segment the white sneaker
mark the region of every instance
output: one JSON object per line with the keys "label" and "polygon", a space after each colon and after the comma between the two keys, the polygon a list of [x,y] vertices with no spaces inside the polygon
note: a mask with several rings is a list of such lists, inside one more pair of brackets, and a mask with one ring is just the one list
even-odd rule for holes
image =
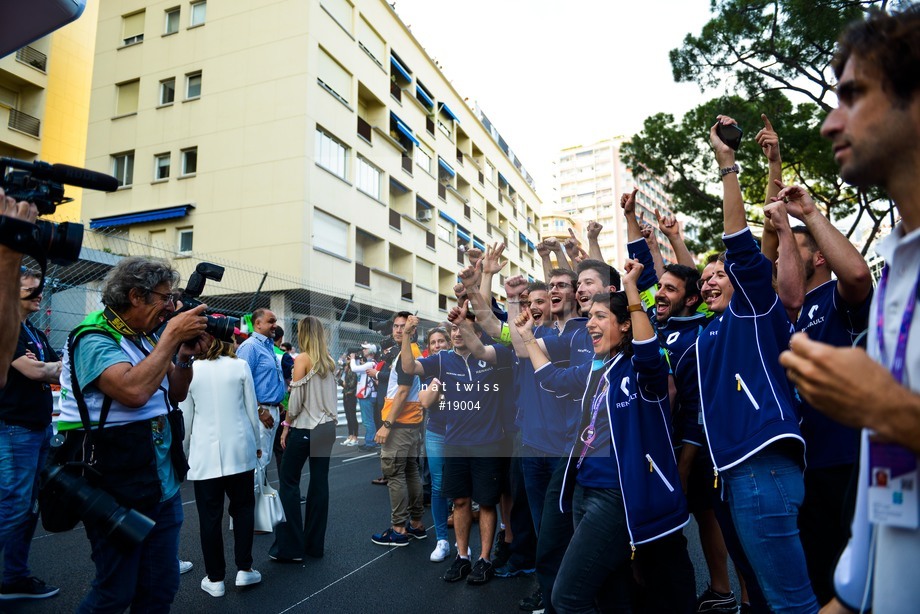
{"label": "white sneaker", "polygon": [[257,570],[253,569],[250,571],[239,570],[236,577],[235,584],[237,586],[245,586],[257,584],[261,582],[262,578],[261,574]]}
{"label": "white sneaker", "polygon": [[209,580],[208,576],[205,576],[201,583],[201,589],[214,597],[222,597],[225,593],[225,585],[223,581],[213,582]]}
{"label": "white sneaker", "polygon": [[191,561],[187,561],[179,560],[179,574],[185,574],[193,569],[193,564]]}
{"label": "white sneaker", "polygon": [[347,440],[346,444],[345,445],[352,447],[353,447],[358,445],[358,441],[355,439],[353,440]]}
{"label": "white sneaker", "polygon": [[451,552],[451,548],[447,540],[438,540],[435,548],[430,556],[430,562],[441,562],[447,559]]}

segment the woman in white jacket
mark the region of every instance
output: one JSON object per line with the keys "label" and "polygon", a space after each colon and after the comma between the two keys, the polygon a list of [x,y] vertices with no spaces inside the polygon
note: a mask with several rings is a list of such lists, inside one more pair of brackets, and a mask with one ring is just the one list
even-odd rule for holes
{"label": "woman in white jacket", "polygon": [[230,344],[214,338],[208,350],[193,366],[194,376],[186,400],[180,404],[186,423],[186,449],[190,467],[187,478],[193,482],[200,524],[201,544],[207,574],[200,584],[203,590],[216,597],[224,595],[224,578],[226,570],[222,532],[224,497],[229,498],[229,513],[234,523],[234,546],[235,562],[238,569],[235,585],[242,586],[258,583],[261,579],[259,572],[252,569],[252,551],[254,524],[254,469],[262,451],[258,449],[259,427],[256,396],[250,369],[244,361],[237,359]]}

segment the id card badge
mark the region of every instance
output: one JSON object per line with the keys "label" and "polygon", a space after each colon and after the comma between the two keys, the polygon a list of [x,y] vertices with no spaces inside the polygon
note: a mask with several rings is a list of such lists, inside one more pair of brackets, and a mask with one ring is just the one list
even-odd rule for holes
{"label": "id card badge", "polygon": [[869,519],[871,523],[916,530],[920,525],[920,498],[917,490],[918,468],[918,457],[912,452],[900,446],[889,443],[873,442],[870,436],[869,447],[869,487],[868,491]]}

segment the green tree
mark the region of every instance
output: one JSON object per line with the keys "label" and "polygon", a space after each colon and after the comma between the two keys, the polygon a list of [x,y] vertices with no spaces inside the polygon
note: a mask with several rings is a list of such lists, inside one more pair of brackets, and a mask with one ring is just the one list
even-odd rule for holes
{"label": "green tree", "polygon": [[[746,132],[738,159],[743,168],[741,180],[746,202],[761,205],[765,195],[766,163],[753,137],[762,126],[759,114],[766,113],[779,134],[784,166],[784,182],[801,184],[810,190],[832,220],[847,218],[848,226],[844,231],[850,238],[868,219],[871,233],[862,250],[865,254],[881,224],[892,216],[894,206],[876,192],[859,192],[841,182],[827,142],[820,137],[819,128],[826,112],[832,108],[833,77],[830,65],[837,36],[849,22],[860,18],[870,7],[887,8],[888,2],[861,2],[853,0],[712,0],[713,16],[698,36],[687,34],[681,47],[669,53],[674,77],[677,82],[696,82],[703,91],[716,88],[736,92],[709,101],[687,112],[678,123],[672,115],[660,114],[647,118],[641,131],[624,147],[626,159],[637,175],[651,171],[669,187],[676,209],[698,219],[698,240],[692,244],[699,251],[721,245],[721,196],[707,134],[718,113],[733,116]],[[759,220],[759,207],[749,208],[751,221]],[[789,96],[803,101],[793,105]]]}

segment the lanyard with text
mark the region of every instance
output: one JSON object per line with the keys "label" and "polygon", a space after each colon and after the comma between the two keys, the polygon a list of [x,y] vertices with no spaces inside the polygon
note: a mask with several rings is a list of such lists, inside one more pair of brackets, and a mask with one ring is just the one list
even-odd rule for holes
{"label": "lanyard with text", "polygon": [[[917,455],[899,445],[875,441],[869,438],[869,520],[874,523],[905,528],[916,529],[920,523],[920,497],[917,490],[918,468]],[[902,385],[904,380],[908,340],[917,301],[917,293],[920,288],[920,276],[918,276],[909,295],[903,314],[889,369],[895,380]],[[885,343],[884,310],[890,267],[885,264],[878,284],[877,321],[877,334],[879,357],[883,365],[889,364]]]}
{"label": "lanyard with text", "polygon": [[38,358],[40,362],[45,362],[45,354],[43,345],[39,339],[37,335],[33,334],[30,325],[26,322],[22,323],[23,328],[35,346],[38,352]]}

